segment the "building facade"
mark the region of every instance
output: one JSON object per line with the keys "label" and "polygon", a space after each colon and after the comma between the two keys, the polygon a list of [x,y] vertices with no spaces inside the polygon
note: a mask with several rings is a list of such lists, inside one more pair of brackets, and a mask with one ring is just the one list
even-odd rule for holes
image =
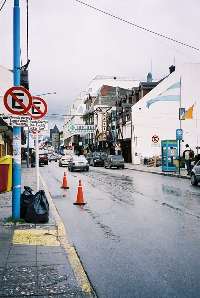
{"label": "building facade", "polygon": [[[140,163],[144,158],[148,158],[156,155],[161,156],[161,140],[176,140],[176,129],[183,128],[183,140],[181,143],[181,152],[184,148],[185,144],[189,144],[193,150],[197,153],[200,141],[200,132],[199,128],[200,122],[199,118],[200,104],[200,95],[198,82],[200,74],[200,64],[186,64],[173,71],[170,70],[170,74],[164,79],[151,91],[136,103],[132,108],[132,126],[133,130],[132,145],[132,153],[133,163]],[[185,120],[183,120],[184,116],[184,112],[180,121],[179,117],[179,108],[185,110]]]}

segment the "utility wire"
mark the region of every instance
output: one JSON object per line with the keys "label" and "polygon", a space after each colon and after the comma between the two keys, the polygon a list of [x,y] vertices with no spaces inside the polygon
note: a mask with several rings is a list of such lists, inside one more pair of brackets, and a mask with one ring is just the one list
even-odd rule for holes
{"label": "utility wire", "polygon": [[7,0],[4,0],[4,1],[0,8],[0,10],[1,12]]}
{"label": "utility wire", "polygon": [[191,45],[188,44],[175,39],[164,34],[160,33],[157,32],[142,26],[138,25],[135,23],[129,21],[121,17],[119,17],[106,11],[93,6],[80,0],[74,0],[77,2],[87,7],[92,8],[92,9],[97,11],[101,13],[109,16],[115,19],[128,24],[132,26],[155,35],[166,39],[181,45],[192,49],[198,51],[200,51],[200,49]]}

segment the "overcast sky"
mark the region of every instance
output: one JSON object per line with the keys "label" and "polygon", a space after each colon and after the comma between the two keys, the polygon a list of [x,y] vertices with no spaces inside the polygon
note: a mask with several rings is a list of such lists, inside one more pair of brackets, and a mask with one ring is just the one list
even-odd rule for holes
{"label": "overcast sky", "polygon": [[[74,0],[29,0],[29,56],[31,61],[30,66],[30,87],[32,94],[37,94],[56,91],[57,95],[46,96],[49,106],[49,112],[65,113],[68,106],[87,86],[93,77],[97,75],[126,76],[139,80],[144,80],[152,65],[153,79],[159,79],[168,73],[168,67],[176,61],[176,65],[188,62],[200,62],[200,52],[185,48],[169,41],[162,39],[101,14],[78,3]],[[190,44],[200,48],[200,21],[199,17],[200,7],[200,0],[139,0],[82,0],[87,3],[143,26]],[[0,64],[12,69],[12,8],[14,0],[8,0],[0,14]],[[26,0],[20,0],[22,20],[21,24],[22,30],[21,38],[22,56],[23,63],[26,63]]]}

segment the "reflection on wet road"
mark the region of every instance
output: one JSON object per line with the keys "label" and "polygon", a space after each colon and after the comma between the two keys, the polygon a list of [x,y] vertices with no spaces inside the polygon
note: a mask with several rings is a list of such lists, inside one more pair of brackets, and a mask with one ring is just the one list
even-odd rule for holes
{"label": "reflection on wet road", "polygon": [[[188,180],[136,172],[129,170],[115,170],[91,167],[88,173],[73,172],[67,174],[70,190],[60,190],[61,181],[64,170],[54,163],[46,167],[41,168],[41,173],[47,183],[52,196],[67,229],[71,240],[74,244],[93,285],[99,297],[199,297],[200,286],[199,281],[200,270],[199,257],[200,235],[199,231],[200,225],[200,187],[192,187]],[[79,178],[84,184],[84,193],[87,204],[82,208],[72,205],[75,199]]]}

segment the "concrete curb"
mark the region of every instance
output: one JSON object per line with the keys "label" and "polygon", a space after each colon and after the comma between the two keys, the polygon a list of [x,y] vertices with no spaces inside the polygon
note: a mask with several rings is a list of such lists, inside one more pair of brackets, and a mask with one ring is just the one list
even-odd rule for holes
{"label": "concrete curb", "polygon": [[140,169],[133,168],[127,167],[124,168],[126,169],[136,171],[141,172],[160,175],[166,176],[179,178],[186,179],[190,179],[190,176],[185,176],[177,174],[172,173],[168,173],[162,172],[151,171]]}

